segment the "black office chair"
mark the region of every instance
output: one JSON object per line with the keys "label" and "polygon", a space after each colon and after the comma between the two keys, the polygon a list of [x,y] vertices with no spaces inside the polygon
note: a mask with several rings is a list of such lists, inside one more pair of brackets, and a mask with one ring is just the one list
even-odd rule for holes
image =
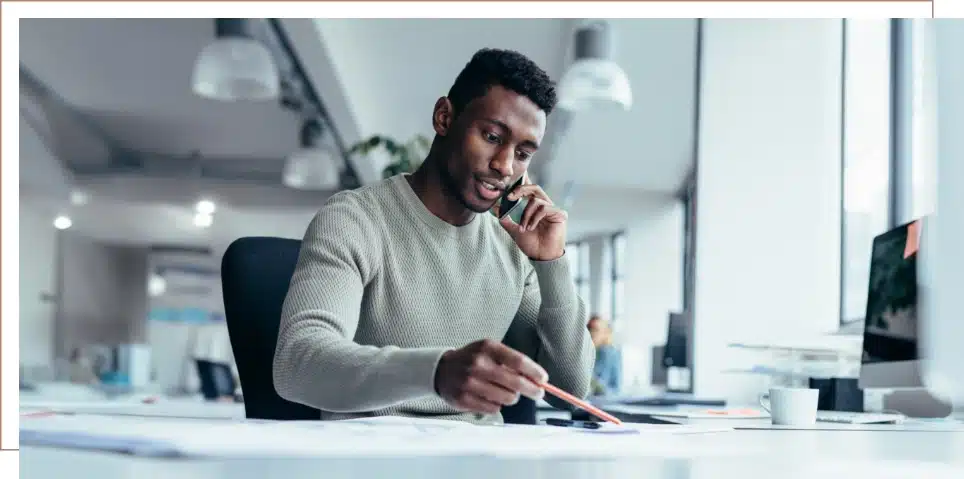
{"label": "black office chair", "polygon": [[286,400],[277,393],[273,383],[273,361],[279,328],[282,307],[297,260],[300,249],[300,240],[264,237],[240,238],[231,244],[222,258],[221,277],[226,320],[244,399],[246,417],[257,419],[292,420],[320,419],[320,410]]}
{"label": "black office chair", "polygon": [[[221,272],[223,296],[227,326],[244,397],[246,417],[254,419],[293,420],[318,419],[321,413],[316,409],[286,400],[279,396],[274,386],[272,368],[283,303],[298,259],[301,242],[293,239],[266,237],[247,237],[233,241],[222,258]],[[504,421],[511,424],[536,424],[536,403],[523,397],[517,404],[501,409]]]}

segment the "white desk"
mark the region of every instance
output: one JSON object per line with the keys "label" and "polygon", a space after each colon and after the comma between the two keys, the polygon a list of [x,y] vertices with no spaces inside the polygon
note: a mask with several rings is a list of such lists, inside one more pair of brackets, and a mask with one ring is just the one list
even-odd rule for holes
{"label": "white desk", "polygon": [[[730,476],[790,479],[833,477],[871,477],[875,479],[938,478],[959,479],[964,476],[964,432],[825,431],[740,430],[729,433],[672,437],[680,449],[674,458],[643,454],[607,459],[511,459],[492,457],[367,458],[363,455],[348,457],[324,457],[321,451],[317,459],[285,460],[157,460],[118,455],[26,447],[21,450],[20,465],[23,476],[33,479],[83,477],[103,479],[137,479],[154,477],[248,479],[270,477],[305,478],[380,477],[405,478],[469,478],[512,477],[540,478],[635,477],[685,479],[716,479]],[[747,452],[726,456],[705,453],[716,447]]]}
{"label": "white desk", "polygon": [[245,415],[244,405],[240,403],[227,403],[211,402],[198,398],[162,398],[152,403],[145,403],[138,400],[131,400],[127,399],[108,401],[57,401],[21,400],[20,408],[23,412],[33,409],[42,410],[52,410],[60,412],[153,417],[194,418],[211,419],[243,419]]}

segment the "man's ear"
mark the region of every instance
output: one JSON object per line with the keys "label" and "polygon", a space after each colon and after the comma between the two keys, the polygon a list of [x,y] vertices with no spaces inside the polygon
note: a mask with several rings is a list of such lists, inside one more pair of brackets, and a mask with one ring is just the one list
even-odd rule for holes
{"label": "man's ear", "polygon": [[446,97],[440,97],[437,101],[434,107],[432,121],[435,132],[440,136],[446,136],[454,119],[454,115],[453,106],[450,100]]}

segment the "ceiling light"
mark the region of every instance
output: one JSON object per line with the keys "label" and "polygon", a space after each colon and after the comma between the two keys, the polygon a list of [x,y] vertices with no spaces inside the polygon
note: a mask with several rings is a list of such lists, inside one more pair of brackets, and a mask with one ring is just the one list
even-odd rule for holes
{"label": "ceiling light", "polygon": [[194,225],[201,228],[206,228],[210,227],[213,223],[213,216],[209,214],[201,213],[197,213],[194,217]]}
{"label": "ceiling light", "polygon": [[282,173],[282,183],[291,188],[303,190],[326,190],[337,189],[339,182],[339,171],[337,167],[337,156],[335,147],[320,141],[323,133],[320,122],[312,118],[304,123],[301,133],[301,142],[302,148],[290,155],[285,162]]}
{"label": "ceiling light", "polygon": [[196,212],[207,215],[211,215],[216,211],[216,207],[213,201],[207,200],[202,200],[197,202],[196,207]]}
{"label": "ceiling light", "polygon": [[66,230],[72,226],[72,222],[70,218],[64,215],[61,215],[56,217],[53,223],[54,227],[60,230]]}
{"label": "ceiling light", "polygon": [[193,74],[193,91],[203,97],[224,101],[255,100],[277,99],[280,91],[280,75],[269,50],[259,41],[250,37],[246,30],[247,19],[215,19],[216,40],[205,47],[199,55]]}
{"label": "ceiling light", "polygon": [[614,36],[607,22],[597,22],[582,27],[575,34],[575,60],[563,76],[558,85],[558,106],[571,111],[581,110],[593,107],[616,104],[627,110],[631,108],[633,99],[629,80],[625,72],[613,59]]}
{"label": "ceiling light", "polygon": [[163,276],[156,274],[152,274],[149,279],[148,284],[148,292],[150,296],[155,297],[163,295],[166,291],[166,281]]}

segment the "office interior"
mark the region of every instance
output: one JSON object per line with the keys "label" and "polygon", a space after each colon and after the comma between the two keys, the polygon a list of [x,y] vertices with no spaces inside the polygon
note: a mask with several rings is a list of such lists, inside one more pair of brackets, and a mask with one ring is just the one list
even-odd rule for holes
{"label": "office interior", "polygon": [[[532,163],[532,175],[569,213],[568,246],[574,285],[592,313],[609,323],[619,358],[619,379],[606,394],[631,397],[673,392],[752,406],[770,386],[808,384],[809,377],[858,378],[874,237],[933,212],[935,185],[934,49],[927,20],[850,19],[778,20],[614,19],[603,22],[615,45],[611,58],[627,78],[632,101],[551,114],[545,144]],[[269,51],[276,90],[250,93],[258,98],[215,98],[195,85],[222,19],[23,19],[20,24],[20,343],[21,401],[184,401],[203,406],[244,408],[244,399],[225,318],[220,272],[221,258],[232,241],[253,235],[301,239],[311,218],[332,193],[379,181],[398,164],[385,148],[349,153],[353,146],[376,135],[416,148],[419,136],[431,138],[430,110],[475,50],[485,47],[511,48],[528,55],[557,80],[575,63],[574,34],[584,20],[251,19],[240,27]],[[205,395],[198,361],[227,366],[234,390]],[[865,389],[865,410],[884,410],[887,387]],[[670,334],[671,318],[679,319],[678,335]]]}

